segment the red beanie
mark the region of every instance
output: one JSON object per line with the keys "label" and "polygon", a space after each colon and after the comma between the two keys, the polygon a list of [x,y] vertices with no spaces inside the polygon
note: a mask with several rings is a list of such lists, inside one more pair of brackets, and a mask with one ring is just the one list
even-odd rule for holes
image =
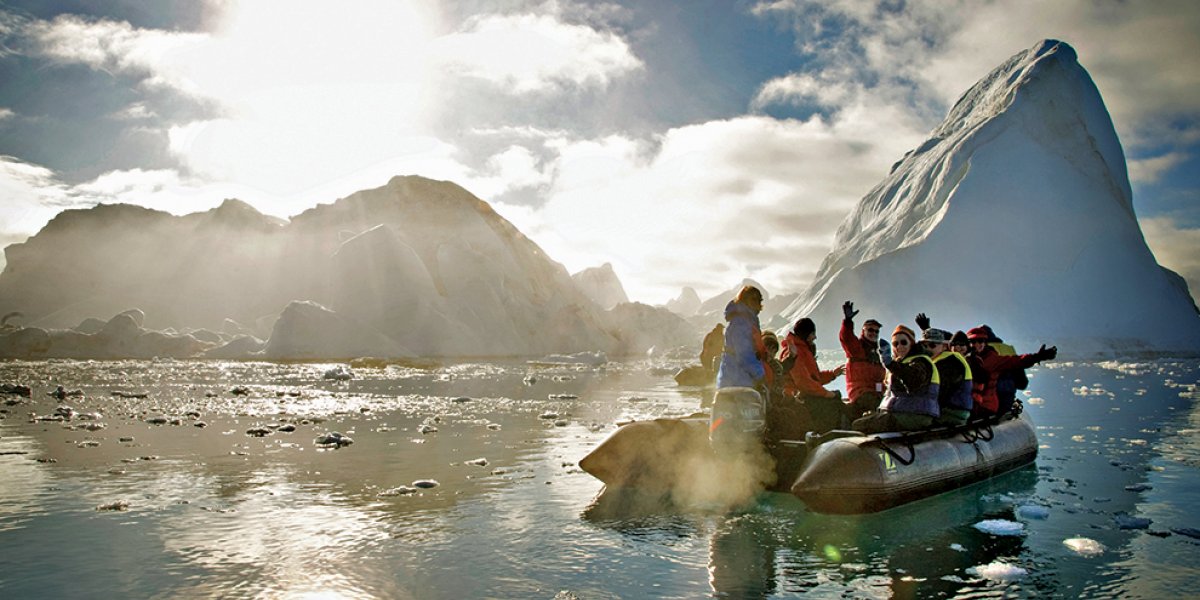
{"label": "red beanie", "polygon": [[973,341],[987,341],[989,337],[987,330],[983,327],[976,327],[970,329],[967,333],[968,340]]}

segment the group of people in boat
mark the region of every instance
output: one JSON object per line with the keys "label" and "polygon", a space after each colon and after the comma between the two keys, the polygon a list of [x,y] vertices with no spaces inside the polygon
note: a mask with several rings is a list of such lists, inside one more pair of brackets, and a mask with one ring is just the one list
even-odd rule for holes
{"label": "group of people in boat", "polygon": [[[877,320],[867,319],[856,336],[854,320],[858,313],[852,301],[845,301],[839,339],[848,362],[829,370],[820,370],[815,359],[816,324],[809,318],[800,318],[781,341],[775,333],[762,331],[758,316],[762,309],[763,295],[755,286],[744,286],[726,308],[724,330],[715,329],[706,338],[701,358],[717,363],[717,387],[752,387],[767,397],[767,438],[800,440],[807,431],[846,429],[867,433],[920,430],[936,426],[956,426],[1009,413],[1014,406],[1017,390],[1028,384],[1023,370],[1040,362],[1057,358],[1057,348],[1043,345],[1036,353],[1018,354],[986,325],[952,333],[934,327],[924,312],[915,316],[920,335],[904,324],[896,325],[889,339],[880,335],[884,326]],[[845,373],[847,397],[824,387]],[[709,338],[716,334],[722,342],[718,359]]]}

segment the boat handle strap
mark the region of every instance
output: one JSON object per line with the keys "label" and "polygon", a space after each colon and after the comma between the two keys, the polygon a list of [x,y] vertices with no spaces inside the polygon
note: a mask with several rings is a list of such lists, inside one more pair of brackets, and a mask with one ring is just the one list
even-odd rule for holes
{"label": "boat handle strap", "polygon": [[879,439],[878,441],[883,449],[894,458],[902,464],[906,466],[911,465],[915,458],[915,448],[911,442],[906,442],[905,445],[909,451],[909,457],[906,459],[894,450],[883,440]]}
{"label": "boat handle strap", "polygon": [[994,432],[990,424],[988,424],[981,428],[977,428],[974,433],[977,439],[990,442],[994,437]]}

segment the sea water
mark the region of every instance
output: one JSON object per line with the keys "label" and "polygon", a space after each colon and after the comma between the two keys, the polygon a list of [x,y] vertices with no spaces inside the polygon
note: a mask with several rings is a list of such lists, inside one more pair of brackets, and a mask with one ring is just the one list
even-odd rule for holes
{"label": "sea water", "polygon": [[[589,366],[494,363],[359,364],[348,381],[324,378],[337,364],[281,364],[202,361],[56,361],[0,363],[0,382],[31,386],[32,398],[0,397],[0,597],[638,598],[751,597],[1164,597],[1200,588],[1200,485],[1200,370],[1195,360],[1056,362],[1032,370],[1030,388],[1019,396],[1037,426],[1040,448],[1036,465],[976,485],[870,516],[815,515],[789,494],[765,493],[736,508],[671,506],[609,491],[576,464],[621,421],[692,414],[711,402],[711,390],[676,387],[671,375],[679,362],[639,360]],[[353,442],[341,446],[315,443],[335,431]],[[60,400],[46,394],[59,386],[82,394]]]}

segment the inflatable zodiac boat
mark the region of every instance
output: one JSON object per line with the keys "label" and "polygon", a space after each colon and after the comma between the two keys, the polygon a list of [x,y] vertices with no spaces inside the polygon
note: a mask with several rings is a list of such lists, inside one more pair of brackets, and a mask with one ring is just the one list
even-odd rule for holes
{"label": "inflatable zodiac boat", "polygon": [[[774,475],[763,480],[768,490],[793,493],[813,511],[825,513],[854,514],[877,512],[964,486],[1019,468],[1034,461],[1038,450],[1035,430],[1026,413],[981,423],[916,432],[865,435],[851,431],[831,431],[820,435],[809,433],[806,440],[781,440],[764,449],[774,458]],[[621,426],[578,463],[581,468],[611,487],[629,487],[670,492],[703,478],[712,478],[713,471],[729,467],[728,454],[746,452],[746,446],[729,445],[736,435],[718,435],[723,428],[747,440],[761,433],[760,411],[746,410],[752,404],[723,402],[719,393],[711,417],[700,416],[632,422]]]}

